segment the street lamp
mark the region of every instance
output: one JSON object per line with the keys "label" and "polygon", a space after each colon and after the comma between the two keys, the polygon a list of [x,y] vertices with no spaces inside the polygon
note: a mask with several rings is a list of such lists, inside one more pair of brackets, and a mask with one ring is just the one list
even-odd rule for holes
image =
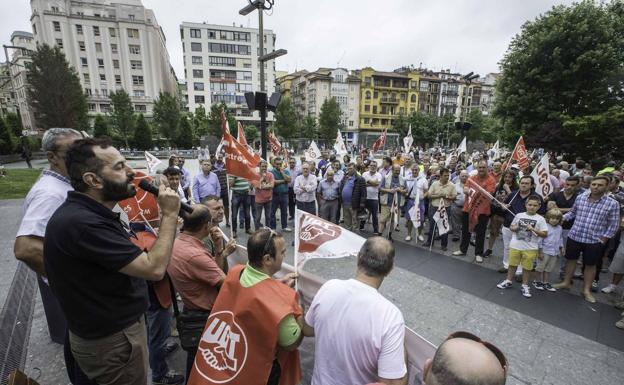
{"label": "street lamp", "polygon": [[[282,48],[264,55],[264,39],[263,16],[263,11],[272,9],[274,4],[274,0],[248,0],[248,5],[239,10],[239,14],[245,16],[258,9],[259,29],[259,52],[258,59],[260,66],[260,89],[253,99],[254,103],[250,103],[251,100],[246,93],[247,106],[252,110],[257,109],[260,114],[261,148],[262,157],[267,160],[267,132],[266,123],[267,107],[265,85],[264,63],[280,56],[284,55],[288,52]],[[279,102],[280,96],[275,93],[269,98],[276,101],[275,108]]]}

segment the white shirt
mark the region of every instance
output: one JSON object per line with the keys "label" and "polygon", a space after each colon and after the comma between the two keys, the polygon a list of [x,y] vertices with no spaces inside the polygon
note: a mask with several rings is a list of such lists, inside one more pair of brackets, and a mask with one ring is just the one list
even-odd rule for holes
{"label": "white shirt", "polygon": [[424,199],[424,194],[429,190],[429,184],[425,174],[421,172],[415,179],[410,171],[406,177],[406,187],[409,194],[409,199],[415,199],[418,193],[419,195],[419,201]]}
{"label": "white shirt", "polygon": [[297,200],[303,202],[311,202],[315,201],[315,196],[316,190],[318,183],[316,176],[309,174],[307,178],[302,174],[296,177],[293,188]]}
{"label": "white shirt", "polygon": [[23,207],[23,218],[16,236],[31,236],[44,237],[47,224],[51,216],[66,199],[68,191],[74,191],[68,179],[53,171],[45,170],[30,190],[25,199]]}
{"label": "white shirt", "polygon": [[520,225],[518,231],[512,233],[512,239],[509,246],[510,248],[518,250],[538,250],[542,238],[537,236],[533,232],[526,230],[526,226],[530,225],[539,231],[548,231],[546,220],[539,214],[530,215],[525,212],[517,214],[512,222],[512,225]]}
{"label": "white shirt", "polygon": [[368,186],[368,184],[366,188],[367,192],[367,199],[371,199],[378,200],[379,194],[378,196],[380,186],[382,181],[382,176],[379,172],[375,172],[375,174],[371,174],[370,171],[367,171],[361,175],[365,180],[367,182],[372,180],[376,180],[378,182],[377,186]]}
{"label": "white shirt", "polygon": [[360,385],[377,382],[378,378],[399,379],[407,373],[404,354],[404,345],[405,325],[403,317],[399,309],[372,287],[354,279],[344,280],[335,279],[326,282],[316,294],[305,317],[306,323],[315,329],[315,359],[312,385]]}

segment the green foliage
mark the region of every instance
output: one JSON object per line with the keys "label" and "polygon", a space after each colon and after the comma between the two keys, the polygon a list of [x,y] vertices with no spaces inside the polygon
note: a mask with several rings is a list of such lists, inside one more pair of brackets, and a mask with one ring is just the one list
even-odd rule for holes
{"label": "green foliage", "polygon": [[589,160],[604,156],[605,147],[618,154],[624,151],[622,142],[616,142],[598,127],[589,127],[590,121],[609,131],[618,114],[614,107],[621,106],[624,94],[624,4],[620,1],[614,1],[604,6],[592,1],[583,1],[569,6],[557,6],[533,21],[525,23],[521,31],[512,41],[501,63],[502,76],[497,85],[497,99],[495,113],[504,126],[503,137],[512,140],[506,143],[512,146],[519,135],[523,134],[528,147],[542,147],[547,150],[568,152],[571,156],[582,155]]}
{"label": "green foliage", "polygon": [[494,143],[496,140],[496,130],[498,127],[498,121],[494,118],[485,116],[477,109],[472,109],[468,115],[466,120],[472,124],[472,128],[465,132],[468,141],[474,141],[481,140],[487,143]]}
{"label": "green foliage", "polygon": [[186,115],[182,115],[180,119],[179,128],[179,135],[176,142],[177,147],[183,149],[190,149],[193,145],[193,141],[194,137],[192,128],[189,120]]}
{"label": "green foliage", "polygon": [[158,98],[154,104],[154,108],[153,112],[154,116],[154,122],[160,133],[172,143],[178,138],[178,130],[180,119],[180,106],[176,97],[166,92],[161,92]]}
{"label": "green foliage", "polygon": [[192,116],[193,122],[193,126],[195,131],[198,136],[204,136],[208,135],[208,119],[204,105],[200,105],[195,109],[195,113]]}
{"label": "green foliage", "polygon": [[334,97],[327,99],[322,104],[319,116],[319,136],[324,139],[329,140],[334,140],[337,136],[337,132],[341,125],[341,118],[342,112],[339,105]]}
{"label": "green foliage", "polygon": [[106,118],[102,115],[101,114],[97,114],[94,121],[93,130],[93,136],[95,137],[110,136],[108,125]]}
{"label": "green foliage", "polygon": [[132,138],[135,124],[134,111],[129,95],[125,90],[122,89],[116,92],[111,92],[110,97],[112,106],[111,119],[114,127],[123,139],[126,148],[130,147],[128,139]]}
{"label": "green foliage", "polygon": [[140,150],[151,150],[153,146],[152,135],[151,129],[148,123],[144,118],[143,114],[139,114],[136,121],[136,127],[134,133],[133,146]]}
{"label": "green foliage", "polygon": [[216,103],[212,105],[209,113],[207,121],[208,127],[208,134],[214,136],[220,140],[222,136],[221,117],[221,110],[225,111],[226,117],[230,128],[230,132],[235,132],[237,129],[237,123],[234,117],[227,109],[227,104],[223,103]]}
{"label": "green foliage", "polygon": [[29,100],[34,112],[38,127],[45,129],[53,127],[69,127],[81,130],[88,130],[87,102],[76,71],[70,67],[62,51],[57,47],[52,48],[44,43],[38,46],[31,58],[32,62],[29,73],[28,92]]}
{"label": "green foliage", "polygon": [[19,114],[13,113],[8,113],[5,117],[5,122],[7,127],[12,133],[15,137],[19,137],[22,136],[22,132],[23,128],[22,124],[21,117]]}
{"label": "green foliage", "polygon": [[0,118],[0,154],[10,154],[14,152],[16,141],[15,137],[7,126],[2,118]]}
{"label": "green foliage", "polygon": [[250,146],[259,136],[259,132],[255,125],[245,125],[244,128],[245,137],[247,141]]}
{"label": "green foliage", "polygon": [[303,121],[301,128],[301,136],[304,138],[313,140],[318,138],[318,133],[317,128],[318,130],[316,119],[312,116],[306,116]]}
{"label": "green foliage", "polygon": [[298,119],[293,105],[288,97],[284,97],[280,102],[275,112],[275,122],[273,126],[278,135],[288,140],[298,134]]}

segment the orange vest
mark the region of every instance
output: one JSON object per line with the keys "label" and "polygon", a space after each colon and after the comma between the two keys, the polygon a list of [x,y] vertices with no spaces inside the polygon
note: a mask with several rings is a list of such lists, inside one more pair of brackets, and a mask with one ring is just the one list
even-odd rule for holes
{"label": "orange vest", "polygon": [[248,288],[243,287],[240,283],[240,277],[245,265],[237,265],[230,270],[221,288],[205,327],[187,385],[227,384],[232,385],[266,385],[274,359],[277,357],[281,366],[280,385],[294,385],[300,383],[301,377],[299,354],[297,350],[290,352],[278,349],[278,329],[280,321],[290,313],[297,317],[302,314],[295,291],[283,284],[272,279],[266,279]]}
{"label": "orange vest", "polygon": [[[163,279],[153,283],[153,289],[161,307],[167,310],[172,304],[172,302],[169,277],[166,274]],[[131,242],[141,249],[147,252],[152,248],[157,239],[155,235],[148,231],[143,231],[135,233],[136,237],[130,237]]]}

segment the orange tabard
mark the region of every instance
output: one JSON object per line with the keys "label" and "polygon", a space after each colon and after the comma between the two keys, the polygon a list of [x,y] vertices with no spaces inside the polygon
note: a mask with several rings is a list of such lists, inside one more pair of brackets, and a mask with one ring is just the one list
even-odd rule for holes
{"label": "orange tabard", "polygon": [[239,385],[266,385],[273,361],[277,357],[281,366],[280,385],[294,385],[299,383],[301,378],[299,355],[299,351],[288,352],[277,348],[279,322],[290,313],[297,317],[302,314],[295,291],[283,284],[272,279],[266,279],[248,288],[243,287],[239,281],[244,265],[238,265],[230,270],[221,288],[205,327],[188,383],[190,385],[224,384]]}

